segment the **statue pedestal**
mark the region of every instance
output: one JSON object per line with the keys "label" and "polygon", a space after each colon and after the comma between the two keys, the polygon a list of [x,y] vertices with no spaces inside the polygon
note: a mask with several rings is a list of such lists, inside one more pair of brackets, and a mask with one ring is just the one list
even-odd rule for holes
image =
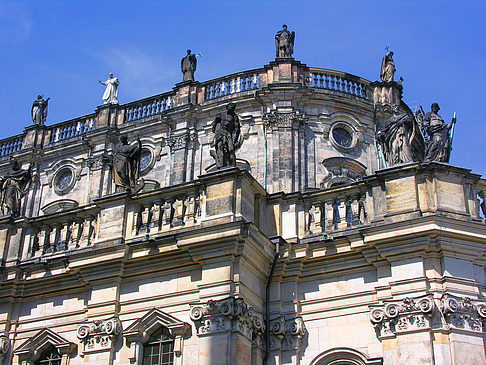
{"label": "statue pedestal", "polygon": [[297,83],[302,81],[304,76],[304,70],[306,69],[306,65],[298,61],[291,57],[278,57],[268,65],[264,65],[267,72],[267,77],[268,83]]}
{"label": "statue pedestal", "polygon": [[399,105],[402,97],[403,86],[397,82],[377,82],[377,81],[370,84],[371,89],[373,93],[373,100],[374,104],[389,105]]}
{"label": "statue pedestal", "polygon": [[199,82],[195,81],[188,80],[176,84],[174,88],[175,95],[173,100],[173,104],[175,107],[187,104],[196,104],[198,101],[198,96]]}
{"label": "statue pedestal", "polygon": [[110,126],[114,127],[119,124],[123,123],[123,110],[121,109],[119,104],[115,104],[111,103],[112,104],[105,104],[98,106],[96,110],[97,116],[95,119],[95,129]]}

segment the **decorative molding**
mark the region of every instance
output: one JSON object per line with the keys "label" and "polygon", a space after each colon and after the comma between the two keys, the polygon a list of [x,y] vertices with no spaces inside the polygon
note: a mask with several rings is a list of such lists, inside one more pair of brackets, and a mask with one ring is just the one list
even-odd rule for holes
{"label": "decorative molding", "polygon": [[195,144],[197,140],[197,135],[194,131],[192,133],[188,131],[180,135],[174,136],[176,135],[171,135],[167,137],[168,138],[163,140],[163,144],[169,146],[169,147],[172,153],[173,152],[177,150],[186,148],[187,147],[189,143]]}
{"label": "decorative molding", "polygon": [[130,347],[129,359],[132,364],[138,363],[138,359],[142,358],[141,351],[142,353],[143,344],[148,341],[152,333],[156,331],[161,327],[166,327],[174,338],[174,346],[173,350],[176,357],[180,357],[182,353],[183,341],[183,335],[189,330],[190,325],[156,308],[155,307],[141,318],[137,320],[133,323],[124,331],[123,336]]}
{"label": "decorative molding", "polygon": [[289,113],[285,113],[274,111],[272,111],[263,115],[263,123],[268,133],[281,128],[292,128],[297,129],[301,126],[305,125],[308,121],[308,117],[302,114],[298,111],[294,111]]}
{"label": "decorative molding", "polygon": [[120,333],[122,328],[120,320],[116,317],[106,320],[97,320],[78,325],[77,336],[83,343],[83,355],[89,353],[110,350],[114,350],[115,337]]}
{"label": "decorative molding", "polygon": [[416,331],[420,331],[430,329],[430,325],[431,319],[435,306],[432,295],[428,294],[414,298],[407,297],[401,300],[390,300],[386,301],[381,305],[376,305],[370,306],[370,319],[377,333],[378,339],[392,338],[399,334]]}
{"label": "decorative molding", "polygon": [[14,354],[18,355],[21,365],[32,363],[38,359],[45,350],[51,346],[55,347],[62,356],[61,365],[67,365],[69,360],[69,356],[75,349],[77,345],[60,336],[48,328],[45,328],[31,338],[26,341],[14,351]]}
{"label": "decorative molding", "polygon": [[261,316],[254,312],[254,310],[246,304],[242,298],[229,297],[225,299],[215,301],[211,300],[206,304],[193,306],[190,313],[190,318],[194,321],[198,336],[228,331],[229,332],[238,332],[242,334],[250,340],[260,346],[262,345],[262,337],[264,330],[264,324]]}
{"label": "decorative molding", "polygon": [[0,335],[0,363],[8,353],[10,349],[11,345],[10,340],[7,335]]}
{"label": "decorative molding", "polygon": [[351,348],[341,347],[337,347],[325,351],[316,357],[309,365],[321,365],[338,364],[361,365],[383,365],[383,358],[379,357],[375,358],[370,358],[362,353],[358,351]]}
{"label": "decorative molding", "polygon": [[483,333],[485,329],[486,313],[486,301],[474,299],[467,297],[460,297],[449,294],[444,294],[440,301],[440,305],[441,311],[444,316],[446,329],[455,329],[475,332],[478,333]]}
{"label": "decorative molding", "polygon": [[301,317],[297,317],[287,320],[282,316],[276,319],[275,319],[270,322],[270,329],[271,333],[270,340],[270,350],[277,350],[286,351],[299,349],[306,331],[303,319]]}

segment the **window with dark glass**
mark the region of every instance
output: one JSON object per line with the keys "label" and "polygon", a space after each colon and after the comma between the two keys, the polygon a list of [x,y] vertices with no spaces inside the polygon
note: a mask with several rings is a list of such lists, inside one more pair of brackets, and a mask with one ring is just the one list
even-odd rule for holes
{"label": "window with dark glass", "polygon": [[35,363],[35,365],[60,365],[61,363],[62,356],[61,356],[56,348],[51,346],[42,353],[39,359]]}
{"label": "window with dark glass", "polygon": [[173,365],[174,353],[173,354],[174,344],[174,338],[170,335],[169,331],[166,327],[162,327],[152,334],[149,339],[147,343],[144,344],[144,348],[143,365]]}

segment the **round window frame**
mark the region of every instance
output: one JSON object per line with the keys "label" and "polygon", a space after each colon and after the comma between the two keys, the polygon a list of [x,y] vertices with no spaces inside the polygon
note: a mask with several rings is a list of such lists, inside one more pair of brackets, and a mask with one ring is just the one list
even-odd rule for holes
{"label": "round window frame", "polygon": [[[335,148],[343,152],[348,152],[353,151],[357,144],[357,134],[354,128],[349,124],[345,122],[341,121],[340,121],[333,124],[329,132],[329,135],[331,143]],[[342,145],[337,142],[334,137],[334,131],[339,128],[342,128],[350,134],[352,138],[351,145],[348,147]]]}
{"label": "round window frame", "polygon": [[140,168],[140,175],[143,176],[148,174],[152,169],[155,163],[155,158],[153,150],[150,148],[145,146],[141,148],[140,157],[141,159],[141,155],[145,152],[147,152],[150,154],[151,158],[149,163],[144,169]]}
{"label": "round window frame", "polygon": [[[72,167],[68,166],[64,166],[60,168],[56,171],[56,172],[53,179],[53,184],[54,190],[57,195],[65,195],[70,192],[73,188],[76,182],[76,175],[75,171]],[[60,189],[58,185],[60,179],[65,171],[70,171],[72,176],[72,178],[70,182],[64,189]]]}

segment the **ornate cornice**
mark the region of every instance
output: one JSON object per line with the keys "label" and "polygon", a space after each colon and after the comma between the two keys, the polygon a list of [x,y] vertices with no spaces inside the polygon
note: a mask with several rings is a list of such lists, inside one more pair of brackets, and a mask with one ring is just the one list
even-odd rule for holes
{"label": "ornate cornice", "polygon": [[419,330],[430,329],[430,321],[435,308],[436,308],[431,294],[426,295],[413,298],[408,297],[400,300],[392,300],[386,301],[381,305],[370,306],[370,319],[374,326],[379,339],[390,338],[402,333],[410,332]]}
{"label": "ornate cornice", "polygon": [[455,329],[483,333],[485,328],[486,314],[486,302],[482,300],[472,299],[468,297],[459,297],[448,294],[444,294],[440,301],[440,305],[441,311],[444,316],[446,329]]}
{"label": "ornate cornice", "polygon": [[114,338],[120,333],[122,328],[120,320],[116,317],[106,320],[97,320],[85,323],[79,325],[77,331],[77,337],[83,342],[83,354],[92,352],[109,350],[113,349],[114,343]]}
{"label": "ornate cornice", "polygon": [[206,304],[193,306],[190,313],[190,317],[195,323],[198,336],[209,334],[228,331],[241,333],[249,339],[261,345],[261,336],[264,331],[264,324],[262,318],[250,307],[246,304],[242,298],[229,297],[225,299],[215,301],[211,300]]}

